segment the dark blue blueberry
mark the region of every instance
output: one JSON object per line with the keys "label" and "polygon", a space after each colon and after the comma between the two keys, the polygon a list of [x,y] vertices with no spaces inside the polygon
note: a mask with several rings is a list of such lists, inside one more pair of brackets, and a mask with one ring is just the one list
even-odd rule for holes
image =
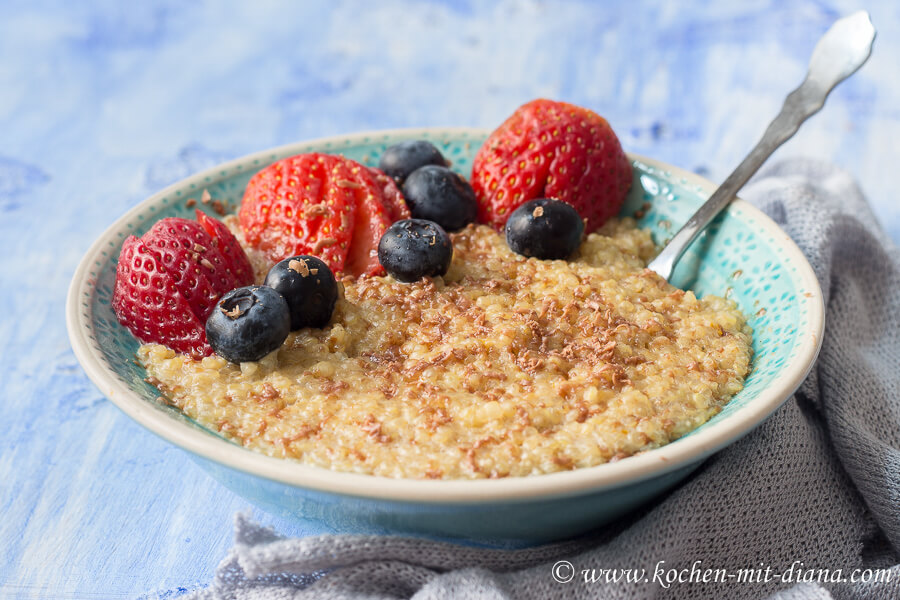
{"label": "dark blue blueberry", "polygon": [[478,212],[478,204],[472,187],[464,178],[445,167],[429,165],[416,170],[404,182],[402,191],[413,218],[430,220],[438,224],[447,231],[455,232],[476,220]]}
{"label": "dark blue blueberry", "polygon": [[274,289],[283,296],[289,306],[291,319],[291,331],[306,327],[320,328],[325,326],[331,319],[338,296],[338,287],[332,272],[324,262],[313,256],[301,255],[282,260],[271,268],[266,277],[264,284]]}
{"label": "dark blue blueberry", "polygon": [[390,226],[381,238],[378,248],[378,257],[381,264],[394,279],[407,283],[416,281],[426,276],[442,276],[447,272],[452,258],[452,244],[446,231],[439,224],[423,219],[408,219],[395,222]]}
{"label": "dark blue blueberry", "polygon": [[523,204],[510,214],[505,227],[507,243],[512,250],[521,255],[543,259],[564,259],[570,256],[580,244],[584,230],[584,221],[572,206],[559,200],[542,198],[529,201]]}
{"label": "dark blue blueberry", "polygon": [[235,289],[224,295],[219,301],[208,318],[206,324],[206,333],[209,344],[218,355],[233,363],[256,361],[282,346],[290,331],[290,312],[286,301],[280,294],[270,287],[262,286],[248,286]]}
{"label": "dark blue blueberry", "polygon": [[401,142],[386,149],[382,155],[379,164],[379,168],[396,181],[401,186],[405,179],[414,171],[426,165],[447,166],[447,161],[438,149],[428,141],[422,140],[415,140]]}

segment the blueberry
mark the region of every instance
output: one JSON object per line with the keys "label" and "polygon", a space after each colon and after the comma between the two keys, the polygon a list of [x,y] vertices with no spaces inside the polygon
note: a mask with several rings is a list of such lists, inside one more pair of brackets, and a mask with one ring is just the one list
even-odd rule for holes
{"label": "blueberry", "polygon": [[426,140],[402,141],[386,149],[382,155],[379,164],[379,168],[396,181],[398,185],[402,185],[403,181],[414,171],[422,166],[429,165],[447,166],[447,161],[437,148]]}
{"label": "blueberry", "polygon": [[407,219],[396,222],[388,228],[381,238],[378,248],[378,257],[381,264],[394,279],[407,283],[416,281],[426,276],[442,276],[447,272],[452,258],[452,244],[446,231],[439,224],[423,219]]}
{"label": "blueberry", "polygon": [[232,290],[223,296],[211,313],[206,322],[206,333],[209,344],[218,355],[233,363],[257,361],[281,346],[290,332],[290,313],[287,302],[279,293],[270,287],[260,286],[248,286]]}
{"label": "blueberry", "polygon": [[322,328],[330,321],[338,295],[338,288],[335,278],[328,266],[321,260],[313,256],[301,255],[284,259],[272,267],[266,276],[264,284],[272,288],[283,296],[289,306],[292,330],[308,327]]}
{"label": "blueberry", "polygon": [[523,204],[510,214],[505,227],[507,243],[512,250],[521,255],[543,259],[564,259],[571,255],[580,244],[584,230],[584,223],[578,212],[570,205],[559,200],[542,198],[529,201]]}
{"label": "blueberry", "polygon": [[433,221],[449,232],[458,231],[477,218],[478,208],[477,201],[472,187],[464,178],[445,167],[429,165],[415,170],[404,182],[402,191],[413,218]]}

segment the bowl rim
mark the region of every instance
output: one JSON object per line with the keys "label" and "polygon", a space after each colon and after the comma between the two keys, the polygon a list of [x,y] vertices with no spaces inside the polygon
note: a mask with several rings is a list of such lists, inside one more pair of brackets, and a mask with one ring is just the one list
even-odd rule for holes
{"label": "bowl rim", "polygon": [[[462,137],[487,136],[489,130],[475,128],[433,127],[427,128],[375,130],[292,143],[252,153],[205,170],[181,180],[148,197],[113,222],[88,249],[74,273],[67,295],[66,310],[67,331],[76,357],[93,383],[125,414],[156,435],[197,456],[235,470],[290,486],[345,496],[386,501],[443,504],[475,504],[537,500],[594,493],[645,481],[697,463],[754,429],[790,397],[811,370],[821,346],[824,323],[824,302],[819,283],[808,261],[790,237],[757,208],[738,198],[727,210],[740,210],[771,236],[797,270],[796,276],[808,292],[802,300],[808,309],[808,328],[801,333],[796,355],[760,395],[719,422],[666,445],[614,462],[562,472],[533,476],[467,480],[425,480],[393,478],[334,471],[262,454],[233,444],[173,418],[139,397],[108,368],[89,340],[93,322],[81,308],[81,299],[91,285],[90,266],[104,261],[101,252],[126,229],[125,224],[164,198],[191,184],[203,186],[209,176],[215,181],[234,176],[233,170],[257,160],[266,165],[273,154],[288,156],[331,143],[334,151],[362,143],[371,143],[371,138]],[[717,186],[703,177],[655,159],[629,153],[628,158],[658,170],[671,178],[679,178],[682,184],[711,195]]]}

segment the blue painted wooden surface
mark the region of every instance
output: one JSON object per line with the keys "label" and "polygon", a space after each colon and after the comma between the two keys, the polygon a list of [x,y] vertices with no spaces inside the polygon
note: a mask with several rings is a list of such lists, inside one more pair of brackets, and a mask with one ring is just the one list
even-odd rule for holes
{"label": "blue painted wooden surface", "polygon": [[[232,3],[0,2],[0,238],[6,258],[0,262],[0,286],[6,304],[0,324],[0,597],[172,597],[206,583],[231,542],[231,515],[242,509],[292,535],[305,532],[254,509],[207,477],[182,453],[134,425],[98,393],[75,362],[63,327],[65,288],[83,251],[114,218],[154,191],[186,175],[226,159],[291,141],[365,129],[437,125],[495,126],[520,103],[541,95],[590,106],[608,118],[626,147],[721,180],[752,145],[787,93],[801,80],[814,42],[835,18],[862,6],[836,0],[750,3],[580,2],[382,2]],[[855,173],[891,237],[900,240],[900,204],[895,201],[893,176],[900,158],[900,89],[896,68],[900,53],[900,5],[890,0],[874,0],[867,4],[879,33],[873,58],[862,71],[835,91],[828,104],[777,156],[808,156],[832,161]]]}

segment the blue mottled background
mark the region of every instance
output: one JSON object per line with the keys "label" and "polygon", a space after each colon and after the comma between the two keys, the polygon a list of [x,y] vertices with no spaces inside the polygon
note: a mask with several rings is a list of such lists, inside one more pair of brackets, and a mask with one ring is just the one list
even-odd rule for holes
{"label": "blue mottled background", "polygon": [[[305,533],[254,509],[207,477],[183,454],[133,424],[99,394],[77,365],[65,334],[63,314],[66,287],[82,252],[116,217],[149,194],[189,174],[226,159],[287,142],[366,129],[440,125],[495,126],[519,104],[541,95],[589,106],[608,118],[628,150],[653,156],[721,181],[753,144],[788,92],[802,79],[814,43],[834,19],[865,6],[850,1],[722,2],[415,2],[34,2],[1,0],[0,15],[0,283],[4,301],[0,333],[0,597],[172,597],[206,583],[231,542],[231,515],[242,509],[292,535]],[[810,156],[837,163],[856,175],[890,236],[900,241],[900,213],[893,182],[900,156],[900,41],[900,2],[873,0],[867,6],[879,31],[873,58],[857,75],[836,90],[825,107],[776,156]]]}

